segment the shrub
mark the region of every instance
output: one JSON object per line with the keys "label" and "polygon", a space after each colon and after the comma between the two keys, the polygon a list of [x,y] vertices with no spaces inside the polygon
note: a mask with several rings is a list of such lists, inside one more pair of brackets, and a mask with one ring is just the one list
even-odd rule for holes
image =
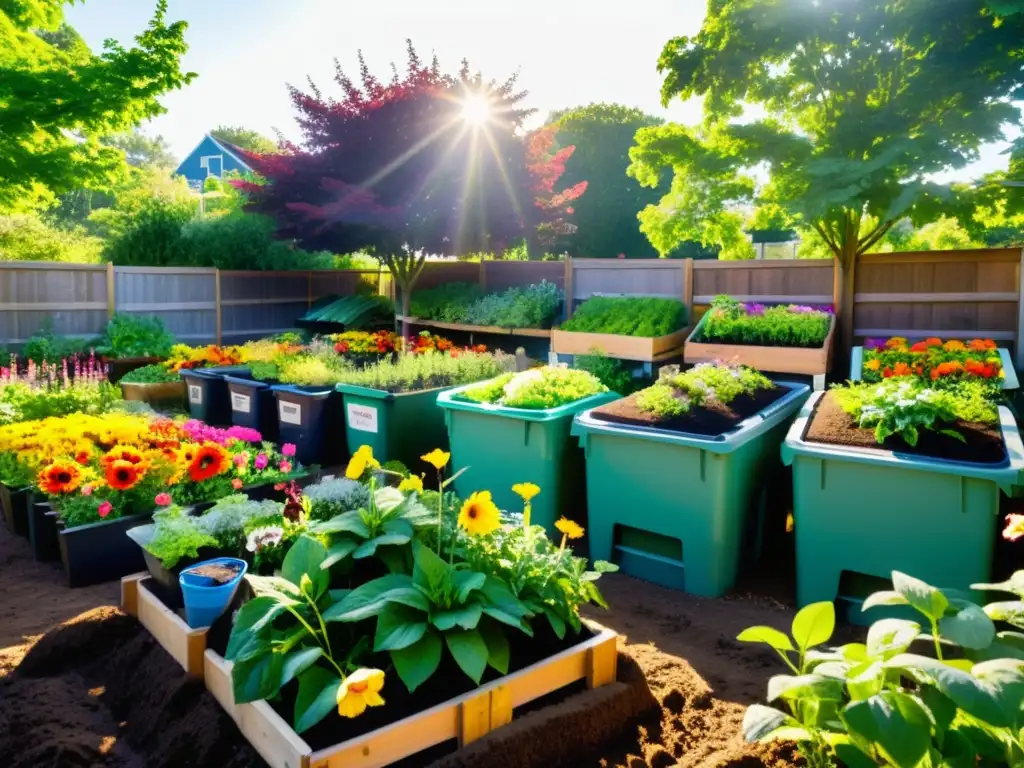
{"label": "shrub", "polygon": [[32,335],[26,343],[23,352],[25,358],[37,364],[47,363],[58,364],[64,359],[88,351],[91,340],[56,336],[52,329],[52,323],[48,318],[43,327]]}
{"label": "shrub", "polygon": [[591,355],[577,355],[574,360],[574,366],[579,369],[590,373],[611,391],[623,395],[631,394],[637,387],[638,380],[634,377],[628,365],[622,361],[607,356],[595,349]]}
{"label": "shrub", "polygon": [[168,357],[175,342],[174,336],[166,330],[162,321],[155,316],[133,315],[118,313],[109,321],[96,348],[97,353],[116,359],[136,357],[151,357],[164,358]]}
{"label": "shrub", "polygon": [[814,348],[822,346],[829,331],[832,315],[831,308],[800,305],[788,305],[768,306],[761,304],[741,303],[725,295],[715,297],[703,323],[700,341],[730,344]]}
{"label": "shrub", "polygon": [[594,375],[582,370],[557,367],[543,367],[514,374],[506,374],[480,386],[463,391],[459,396],[470,401],[497,404],[507,407],[534,410],[544,410],[559,407],[609,390]]}
{"label": "shrub", "polygon": [[123,231],[115,231],[105,244],[103,254],[105,259],[117,265],[136,266],[166,266],[182,264],[181,228],[195,216],[195,208],[190,202],[154,203],[143,206],[132,218]]}
{"label": "shrub", "polygon": [[408,392],[464,384],[491,378],[514,367],[514,357],[500,353],[479,353],[470,351],[452,354],[430,351],[417,355],[406,354],[393,361],[385,360],[360,370],[347,371],[342,379],[344,383],[392,392]]}
{"label": "shrub", "polygon": [[592,297],[578,307],[571,318],[562,325],[562,330],[579,332],[602,333],[638,337],[655,337],[664,336],[684,328],[687,323],[687,307],[682,301],[664,298],[600,297]]}
{"label": "shrub", "polygon": [[327,252],[316,253],[304,251],[274,237],[276,225],[269,216],[234,211],[223,215],[206,216],[189,221],[182,226],[180,234],[180,263],[192,266],[239,270],[288,270],[331,269],[334,264],[334,255]]}
{"label": "shrub", "polygon": [[326,521],[338,515],[364,507],[369,501],[369,491],[366,486],[356,481],[345,478],[332,478],[307,486],[303,493],[310,503],[309,516],[311,520]]}
{"label": "shrub", "polygon": [[[284,383],[302,386],[327,386],[341,382],[352,367],[332,351],[328,354],[314,354],[302,353],[281,356],[276,362],[276,378]],[[260,369],[261,374],[273,372],[268,369]]]}
{"label": "shrub", "polygon": [[123,376],[120,381],[127,383],[170,383],[180,381],[180,377],[178,373],[162,364],[152,364],[131,371]]}
{"label": "shrub", "polygon": [[0,261],[45,261],[79,263],[99,263],[103,244],[102,240],[87,234],[79,228],[68,230],[55,227],[34,215],[0,215]]}

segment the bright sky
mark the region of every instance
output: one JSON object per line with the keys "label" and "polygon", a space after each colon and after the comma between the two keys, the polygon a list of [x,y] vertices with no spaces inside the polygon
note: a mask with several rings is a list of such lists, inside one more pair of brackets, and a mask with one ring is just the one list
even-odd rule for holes
{"label": "bright sky", "polygon": [[[500,79],[520,69],[520,84],[530,92],[528,104],[541,112],[600,101],[623,103],[678,122],[691,123],[699,121],[699,104],[675,102],[667,110],[660,107],[661,78],[655,66],[663,45],[673,36],[695,34],[704,15],[705,0],[490,0],[175,0],[169,0],[169,20],[187,20],[189,49],[183,67],[200,75],[190,86],[163,99],[168,112],[144,128],[147,133],[164,135],[179,159],[192,150],[206,132],[219,124],[238,125],[258,130],[273,138],[273,127],[292,139],[298,137],[286,83],[304,87],[309,75],[327,96],[337,91],[332,79],[335,56],[350,75],[358,76],[357,50],[361,48],[371,69],[383,78],[390,75],[390,63],[404,64],[406,38],[410,36],[423,59],[437,51],[443,68],[454,72],[464,56],[487,77]],[[111,36],[127,46],[150,19],[156,0],[87,0],[67,8],[67,19],[96,51]],[[1000,147],[989,147],[980,162],[955,176],[970,178],[1007,165]]]}

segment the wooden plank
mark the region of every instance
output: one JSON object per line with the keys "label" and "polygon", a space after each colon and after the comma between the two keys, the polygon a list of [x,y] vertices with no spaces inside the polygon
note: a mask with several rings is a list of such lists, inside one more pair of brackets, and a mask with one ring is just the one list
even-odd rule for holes
{"label": "wooden plank", "polygon": [[1024,369],[1024,338],[1024,248],[1022,248],[1018,262],[1018,277],[1017,281],[1018,289],[1018,314],[1016,335],[1015,354],[1014,360],[1016,368],[1020,369]]}
{"label": "wooden plank", "polygon": [[462,702],[459,706],[458,742],[461,747],[473,742],[487,734],[491,729],[490,715],[491,711],[491,691],[486,691]]}
{"label": "wooden plank", "polygon": [[416,325],[451,330],[480,333],[487,333],[499,335],[511,335],[513,330],[494,326],[483,326],[427,320],[401,315],[396,315],[396,320],[400,322],[407,322],[412,325]]}
{"label": "wooden plank", "polygon": [[552,329],[519,328],[511,329],[511,334],[515,336],[519,336],[541,338],[550,338],[552,334]]}
{"label": "wooden plank", "polygon": [[107,267],[102,264],[80,264],[60,262],[9,261],[11,262],[0,262],[0,270],[20,271],[24,270],[54,272],[75,271],[104,273]]}
{"label": "wooden plank", "polygon": [[204,674],[204,663],[203,659],[206,648],[207,629],[193,629],[173,611],[166,607],[159,598],[147,588],[152,579],[147,577],[137,581],[137,618],[176,662],[181,666],[189,676],[202,678]]}
{"label": "wooden plank", "polygon": [[573,267],[577,270],[589,270],[593,269],[606,270],[620,270],[655,269],[676,271],[680,269],[679,260],[659,259],[606,259],[584,258],[573,258]]}
{"label": "wooden plank", "polygon": [[129,303],[120,305],[120,311],[125,312],[145,313],[164,312],[205,311],[217,311],[217,301],[204,301],[202,302],[180,302],[158,303]]}
{"label": "wooden plank", "polygon": [[[801,305],[832,305],[832,296],[828,294],[794,295],[748,294],[741,294],[729,293],[729,297],[741,302],[794,304]],[[706,305],[711,303],[715,297],[714,295],[699,295],[693,297],[693,303],[699,305]]]}
{"label": "wooden plank", "polygon": [[684,361],[691,364],[704,362],[725,361],[735,361],[761,371],[800,374],[814,376],[828,373],[831,357],[831,349],[834,339],[836,319],[834,314],[831,319],[829,331],[821,348],[774,347],[698,342],[692,337],[699,331],[696,328],[687,340],[684,349]]}
{"label": "wooden plank", "polygon": [[575,300],[573,275],[574,261],[571,256],[566,256],[564,268],[565,272],[564,281],[564,294],[565,298],[564,305],[564,319],[567,321],[572,314]]}
{"label": "wooden plank", "polygon": [[858,263],[871,264],[915,264],[926,263],[941,264],[975,262],[1013,262],[1019,260],[1019,248],[1001,248],[999,249],[968,249],[948,251],[903,252],[863,254],[858,258]]}
{"label": "wooden plank", "polygon": [[513,706],[511,697],[511,693],[507,686],[501,685],[491,690],[490,703],[490,729],[494,730],[510,723],[513,717]]}
{"label": "wooden plank", "polygon": [[123,577],[121,581],[121,590],[120,607],[125,613],[134,617],[138,617],[138,584],[143,579],[150,578],[149,573],[144,571]]}
{"label": "wooden plank", "polygon": [[113,262],[106,265],[106,306],[108,318],[113,318],[116,312],[115,275]]}
{"label": "wooden plank", "polygon": [[985,338],[997,341],[1013,341],[1017,335],[1015,331],[977,330],[956,330],[948,329],[942,330],[928,329],[888,328],[855,328],[854,333],[855,337],[874,338],[888,338],[894,336],[922,339],[932,337],[947,339],[964,339]]}
{"label": "wooden plank", "polygon": [[216,323],[216,342],[218,346],[222,343],[222,327],[223,321],[222,312],[221,271],[217,269],[215,275],[215,301]]}
{"label": "wooden plank", "polygon": [[307,304],[307,309],[311,302],[308,296],[303,296],[299,297],[269,298],[233,299],[224,299],[220,301],[220,307],[226,307],[256,306],[267,305],[292,304]]}
{"label": "wooden plank", "polygon": [[217,268],[183,267],[172,266],[168,267],[147,267],[117,266],[115,270],[119,273],[130,274],[147,274],[159,276],[164,275],[178,274],[201,275],[214,275]]}
{"label": "wooden plank", "polygon": [[566,331],[555,329],[552,333],[552,350],[558,354],[575,355],[583,355],[592,354],[595,349],[609,357],[617,359],[646,362],[652,362],[659,356],[667,352],[681,349],[690,333],[691,328],[687,327],[671,334],[659,337],[635,337],[613,334]]}
{"label": "wooden plank", "polygon": [[698,259],[694,261],[694,269],[700,271],[753,269],[757,270],[774,269],[778,270],[805,269],[822,269],[830,267],[830,261],[826,259],[801,259],[731,260]]}
{"label": "wooden plank", "polygon": [[693,291],[694,285],[693,281],[694,277],[693,272],[694,261],[691,257],[684,260],[684,266],[682,300],[687,309],[687,318],[692,324],[693,302]]}
{"label": "wooden plank", "polygon": [[588,649],[587,664],[587,686],[591,689],[600,687],[614,682],[617,676],[617,663],[618,653],[616,637],[608,637],[604,642]]}
{"label": "wooden plank", "polygon": [[1019,299],[1017,292],[942,292],[940,293],[861,293],[855,294],[855,303],[950,303],[973,302],[1015,302]]}
{"label": "wooden plank", "polygon": [[106,310],[110,313],[109,302],[77,302],[70,304],[66,302],[12,302],[0,303],[0,311],[9,311],[13,312],[26,311],[64,312],[81,311],[99,311]]}

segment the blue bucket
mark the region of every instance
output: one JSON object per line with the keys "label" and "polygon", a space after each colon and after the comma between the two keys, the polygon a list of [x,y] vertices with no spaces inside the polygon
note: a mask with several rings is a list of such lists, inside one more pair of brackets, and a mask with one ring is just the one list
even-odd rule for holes
{"label": "blue bucket", "polygon": [[[242,578],[247,570],[247,563],[239,558],[223,557],[201,562],[182,571],[179,579],[186,611],[186,619],[189,626],[193,628],[208,627],[227,610],[233,599]],[[193,573],[194,570],[205,565],[234,565],[239,567],[238,575],[228,584],[218,584],[208,577]]]}

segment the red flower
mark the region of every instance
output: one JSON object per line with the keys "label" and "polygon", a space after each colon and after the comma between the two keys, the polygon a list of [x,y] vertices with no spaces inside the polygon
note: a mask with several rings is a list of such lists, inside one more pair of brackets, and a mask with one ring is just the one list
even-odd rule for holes
{"label": "red flower", "polygon": [[917,342],[910,347],[910,351],[913,353],[921,353],[926,352],[930,345],[926,342]]}
{"label": "red flower", "polygon": [[221,474],[229,466],[229,454],[220,446],[216,444],[205,444],[197,452],[188,469],[191,479],[198,483]]}

